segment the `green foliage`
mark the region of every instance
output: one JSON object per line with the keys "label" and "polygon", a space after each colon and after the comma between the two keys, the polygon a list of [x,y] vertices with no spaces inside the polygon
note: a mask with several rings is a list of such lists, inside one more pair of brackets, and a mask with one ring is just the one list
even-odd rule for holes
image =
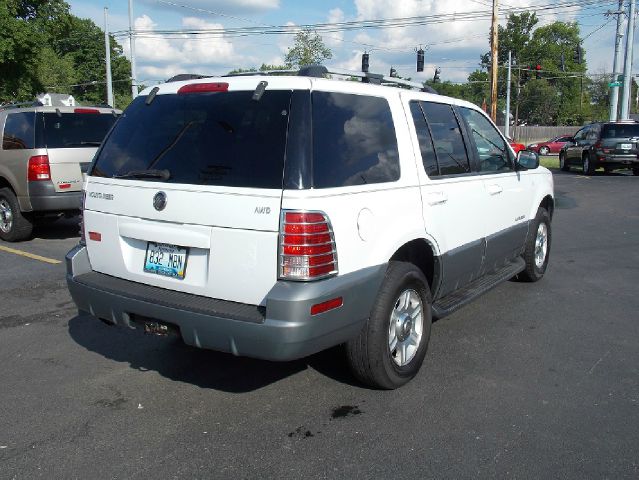
{"label": "green foliage", "polygon": [[324,60],[332,58],[332,51],[324,44],[320,35],[309,29],[305,29],[296,34],[293,47],[289,48],[285,58],[285,61],[288,68],[298,68],[306,65],[321,64]]}
{"label": "green foliage", "polygon": [[[0,102],[33,99],[39,92],[48,91],[73,94],[80,103],[106,103],[104,32],[90,20],[77,18],[69,12],[69,5],[61,0],[5,0],[0,3],[0,98]],[[110,41],[112,68],[116,106],[122,107],[129,103],[130,91],[130,64],[123,54],[122,47],[111,37]],[[89,84],[80,86],[74,84]]]}

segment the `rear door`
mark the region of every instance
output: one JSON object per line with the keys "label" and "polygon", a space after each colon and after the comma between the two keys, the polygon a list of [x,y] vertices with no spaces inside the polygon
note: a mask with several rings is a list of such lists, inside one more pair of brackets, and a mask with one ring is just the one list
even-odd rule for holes
{"label": "rear door", "polygon": [[98,109],[79,108],[72,112],[40,112],[37,119],[36,138],[41,147],[46,148],[49,159],[52,183],[56,192],[80,191],[82,187],[82,173],[86,172],[97,150],[116,118],[111,112],[100,113]]}
{"label": "rear door", "polygon": [[209,297],[256,305],[263,304],[267,294],[277,280],[277,264],[279,217],[291,91],[267,90],[258,101],[252,100],[253,91],[217,91],[183,94],[160,94],[148,105],[145,97],[138,97],[122,116],[99,153],[87,183],[85,226],[89,256],[93,270],[129,280]]}

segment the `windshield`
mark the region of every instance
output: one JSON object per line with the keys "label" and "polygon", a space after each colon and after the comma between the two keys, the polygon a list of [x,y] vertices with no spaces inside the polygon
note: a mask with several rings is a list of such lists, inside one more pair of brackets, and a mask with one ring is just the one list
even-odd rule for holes
{"label": "windshield", "polygon": [[624,138],[639,137],[639,124],[604,124],[602,131],[602,138]]}
{"label": "windshield", "polygon": [[42,148],[75,148],[98,147],[117,118],[112,113],[104,114],[62,113],[40,113],[39,116],[41,121],[37,122],[38,131],[36,135]]}
{"label": "windshield", "polygon": [[[147,106],[145,97],[138,97],[127,109],[98,154],[91,175],[108,177],[158,179],[172,183],[282,189],[282,183],[291,91],[267,91],[258,102],[252,99],[253,91],[158,95]],[[144,175],[145,171],[168,172],[162,175]]]}

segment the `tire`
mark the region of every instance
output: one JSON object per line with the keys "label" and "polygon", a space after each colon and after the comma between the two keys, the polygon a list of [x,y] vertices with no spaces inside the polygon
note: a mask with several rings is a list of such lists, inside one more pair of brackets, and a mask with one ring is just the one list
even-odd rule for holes
{"label": "tire", "polygon": [[559,162],[561,171],[562,171],[566,172],[570,170],[570,167],[567,162],[565,153],[561,152],[559,155]]}
{"label": "tire", "polygon": [[[523,256],[526,266],[525,270],[520,273],[517,277],[518,280],[533,282],[539,281],[544,275],[549,261],[552,235],[550,217],[548,211],[543,208],[539,208],[530,231],[527,239]],[[543,254],[543,258],[539,257]]]}
{"label": "tire", "polygon": [[549,148],[545,146],[544,146],[539,149],[539,154],[545,156],[549,154],[550,152]]}
{"label": "tire", "polygon": [[585,155],[584,153],[582,160],[583,170],[583,174],[586,175],[592,175],[595,173],[596,167],[591,160],[590,156],[587,152]]}
{"label": "tire", "polygon": [[633,168],[632,172],[634,176],[639,176],[639,167],[634,167],[636,168]]}
{"label": "tire", "polygon": [[14,242],[24,240],[30,237],[33,229],[33,225],[30,219],[24,216],[21,211],[16,197],[12,190],[8,188],[0,188],[0,239],[10,242]]}
{"label": "tire", "polygon": [[390,261],[384,279],[374,303],[370,316],[358,337],[351,340],[346,344],[346,352],[350,368],[357,379],[368,386],[381,389],[396,389],[409,381],[418,373],[427,351],[432,321],[431,296],[427,281],[419,268],[408,262]]}

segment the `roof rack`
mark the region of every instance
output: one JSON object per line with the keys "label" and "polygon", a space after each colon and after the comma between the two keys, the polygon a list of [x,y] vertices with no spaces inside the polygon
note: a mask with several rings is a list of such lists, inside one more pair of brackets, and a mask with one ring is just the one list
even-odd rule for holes
{"label": "roof rack", "polygon": [[36,100],[35,101],[21,102],[12,103],[8,104],[0,105],[0,110],[3,110],[24,107],[32,107],[43,106],[43,105],[40,101]]}
{"label": "roof rack", "polygon": [[185,73],[181,74],[178,74],[166,80],[165,83],[192,80],[196,79],[209,78],[210,76],[211,75],[192,74]]}
{"label": "roof rack", "polygon": [[261,71],[241,72],[224,75],[222,77],[251,76],[286,75],[293,75],[318,78],[325,78],[329,75],[335,75],[361,79],[362,83],[366,83],[389,86],[396,86],[420,90],[421,91],[435,94],[439,93],[430,86],[420,83],[374,73],[360,72],[329,68],[322,65],[309,65],[300,68],[299,70],[277,70]]}

